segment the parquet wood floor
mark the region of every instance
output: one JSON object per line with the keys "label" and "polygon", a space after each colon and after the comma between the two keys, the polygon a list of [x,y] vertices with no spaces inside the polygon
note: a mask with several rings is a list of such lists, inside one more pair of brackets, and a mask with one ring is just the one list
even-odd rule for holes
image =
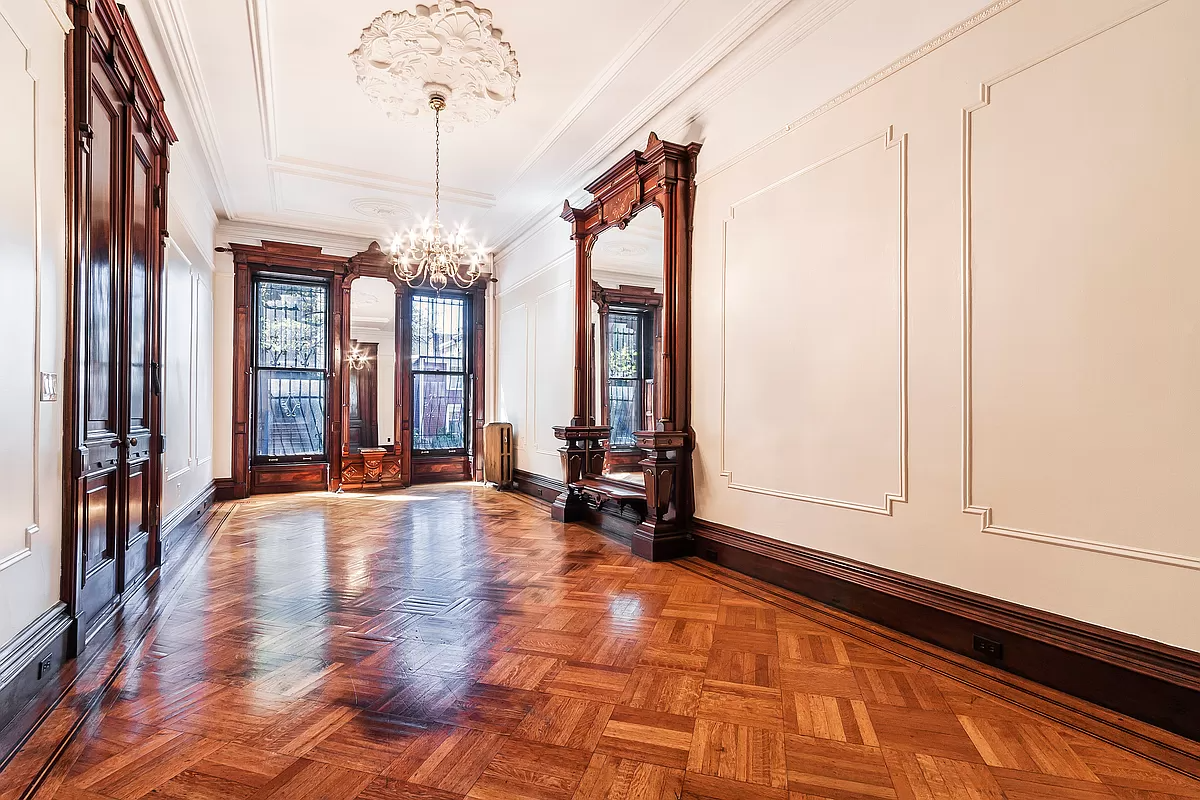
{"label": "parquet wood floor", "polygon": [[[244,502],[226,522],[203,563],[180,587],[177,598],[57,761],[36,797],[46,800],[133,800],[140,798],[271,800],[572,800],[1000,800],[1200,798],[1200,783],[890,653],[843,629],[836,630],[683,565],[646,563],[587,528],[551,523],[544,508],[525,498],[475,486],[453,485],[379,495],[279,495]],[[0,798],[21,796],[0,777]]]}

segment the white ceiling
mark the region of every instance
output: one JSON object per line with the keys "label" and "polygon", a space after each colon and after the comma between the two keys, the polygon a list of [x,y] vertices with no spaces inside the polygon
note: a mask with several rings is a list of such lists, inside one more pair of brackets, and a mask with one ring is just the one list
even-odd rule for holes
{"label": "white ceiling", "polygon": [[[432,119],[415,124],[391,121],[358,88],[348,53],[357,46],[363,28],[384,10],[414,7],[406,0],[186,0],[148,0],[171,53],[213,174],[218,216],[230,220],[283,226],[314,232],[383,236],[429,213],[432,205]],[[496,119],[477,128],[460,127],[443,137],[444,220],[466,221],[479,237],[495,244],[535,213],[563,200],[563,185],[578,185],[593,164],[579,164],[581,156],[599,147],[605,154],[632,134],[678,92],[792,0],[550,0],[484,0],[503,36],[514,47],[521,71],[515,102]],[[821,4],[831,0],[793,0]]]}
{"label": "white ceiling", "polygon": [[[358,45],[362,29],[384,10],[413,8],[416,0],[143,0],[163,40],[211,175],[213,205],[228,227],[301,242],[342,236],[383,239],[431,213],[433,172],[432,119],[409,123],[389,120],[359,89],[348,53]],[[788,19],[780,41],[798,38],[842,15],[853,0],[480,0],[515,51],[521,73],[514,103],[482,127],[461,127],[443,135],[443,221],[464,222],[488,245],[501,247],[581,188],[615,151],[644,134],[649,123],[768,22]],[[919,0],[949,7],[976,6],[981,0]],[[749,45],[736,55],[753,68],[758,47]],[[686,119],[680,130],[659,132],[685,137]]]}

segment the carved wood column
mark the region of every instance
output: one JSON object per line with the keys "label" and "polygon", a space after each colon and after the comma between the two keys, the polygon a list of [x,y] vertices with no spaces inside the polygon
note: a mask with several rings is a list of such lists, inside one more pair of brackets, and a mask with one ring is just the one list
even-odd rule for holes
{"label": "carved wood column", "polygon": [[689,445],[689,437],[685,432],[665,431],[641,431],[635,433],[636,445],[647,453],[646,458],[639,462],[643,472],[647,501],[647,516],[634,533],[630,547],[634,554],[654,561],[667,560],[688,554],[691,544],[689,534],[679,525],[677,494],[681,455]]}

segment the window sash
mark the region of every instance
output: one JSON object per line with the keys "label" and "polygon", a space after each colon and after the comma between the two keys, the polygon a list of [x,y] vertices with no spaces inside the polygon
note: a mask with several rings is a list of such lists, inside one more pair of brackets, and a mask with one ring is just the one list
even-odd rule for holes
{"label": "window sash", "polygon": [[[329,289],[327,283],[264,275],[255,277],[253,286],[254,306],[253,348],[251,361],[252,379],[252,463],[268,464],[324,461],[328,459],[328,383],[331,348],[329,324]],[[264,308],[267,292],[275,288],[278,305],[272,309]],[[271,329],[264,331],[264,314],[272,311]]]}
{"label": "window sash", "polygon": [[412,404],[412,447],[415,455],[455,455],[467,453],[470,445],[471,393],[472,350],[470,339],[470,299],[467,295],[414,293],[412,297],[411,372]]}

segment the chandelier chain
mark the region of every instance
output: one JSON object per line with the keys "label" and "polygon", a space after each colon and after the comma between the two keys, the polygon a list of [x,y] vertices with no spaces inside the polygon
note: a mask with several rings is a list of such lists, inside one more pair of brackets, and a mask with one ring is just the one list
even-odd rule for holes
{"label": "chandelier chain", "polygon": [[442,224],[442,109],[434,107],[433,112],[433,224]]}

